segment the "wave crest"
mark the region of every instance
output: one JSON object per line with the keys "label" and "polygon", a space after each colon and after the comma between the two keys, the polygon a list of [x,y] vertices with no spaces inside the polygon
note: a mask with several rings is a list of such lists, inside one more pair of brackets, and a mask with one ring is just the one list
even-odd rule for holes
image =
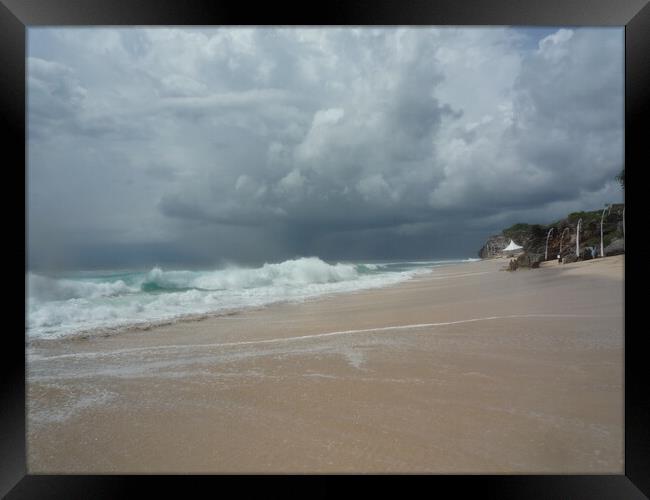
{"label": "wave crest", "polygon": [[427,272],[438,263],[345,263],[329,264],[316,257],[305,257],[253,268],[232,267],[210,271],[166,270],[155,267],[146,272],[115,272],[85,273],[80,277],[53,278],[29,273],[27,319],[30,338],[51,338],[99,328],[119,328],[130,325],[148,324],[196,315],[221,313],[227,311],[239,311],[282,301],[296,302],[328,294],[347,292],[386,286],[403,281],[423,272]]}
{"label": "wave crest", "polygon": [[171,290],[177,291],[181,290],[196,289],[209,291],[224,290],[238,290],[252,288],[275,286],[288,287],[340,282],[358,278],[359,273],[354,265],[338,263],[334,265],[327,263],[316,257],[306,257],[273,264],[265,264],[258,268],[244,268],[234,267],[206,272],[178,271],[164,271],[158,267],[153,268],[146,276],[141,285],[142,291]]}
{"label": "wave crest", "polygon": [[135,292],[137,290],[127,285],[123,280],[119,280],[111,282],[95,282],[66,279],[57,279],[29,273],[28,282],[29,297],[39,301],[55,301],[86,298],[98,298],[115,296]]}

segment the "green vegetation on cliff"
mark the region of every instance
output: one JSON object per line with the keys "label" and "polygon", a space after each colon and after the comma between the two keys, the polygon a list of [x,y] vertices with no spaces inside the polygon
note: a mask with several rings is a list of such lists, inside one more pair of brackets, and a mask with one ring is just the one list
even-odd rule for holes
{"label": "green vegetation on cliff", "polygon": [[[578,221],[582,219],[580,238],[580,251],[593,246],[598,252],[600,248],[600,228],[602,209],[590,211],[573,212],[566,217],[547,225],[522,223],[517,223],[503,230],[501,234],[490,237],[479,253],[479,257],[486,258],[496,254],[507,245],[510,239],[523,246],[525,251],[530,254],[545,254],[546,240],[550,228],[554,228],[548,242],[548,253],[554,257],[561,251],[562,255],[575,254],[576,229]],[[605,215],[603,222],[603,241],[605,248],[616,240],[623,239],[623,204],[614,204]]]}

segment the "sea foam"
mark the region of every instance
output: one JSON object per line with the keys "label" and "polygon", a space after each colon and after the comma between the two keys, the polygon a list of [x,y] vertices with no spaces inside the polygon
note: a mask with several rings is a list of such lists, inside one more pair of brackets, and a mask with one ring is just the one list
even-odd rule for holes
{"label": "sea foam", "polygon": [[277,263],[268,263],[256,268],[230,266],[220,269],[200,271],[186,270],[165,270],[155,267],[145,272],[121,272],[83,273],[62,277],[54,277],[27,273],[27,330],[29,338],[55,338],[84,331],[149,324],[203,314],[214,314],[263,306],[282,301],[296,302],[324,295],[386,286],[403,281],[437,266],[462,261],[391,262],[383,263],[328,263],[316,257],[305,257]]}

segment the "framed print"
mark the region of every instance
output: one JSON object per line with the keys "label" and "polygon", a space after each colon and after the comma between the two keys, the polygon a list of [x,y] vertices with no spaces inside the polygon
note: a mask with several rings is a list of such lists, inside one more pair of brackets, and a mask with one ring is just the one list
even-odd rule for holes
{"label": "framed print", "polygon": [[[648,494],[648,410],[642,329],[633,307],[642,283],[638,253],[638,171],[647,159],[643,124],[647,115],[650,6],[631,0],[614,5],[606,2],[531,2],[345,3],[284,12],[227,3],[13,2],[1,5],[4,133],[13,154],[9,194],[24,192],[23,237],[7,237],[8,249],[24,240],[24,271],[6,261],[11,281],[24,283],[24,309],[6,305],[13,318],[24,313],[25,334],[7,327],[3,385],[2,493],[10,498],[115,497],[138,483],[190,487],[182,478],[238,484],[252,474],[285,490],[297,476],[320,476],[299,481],[308,495],[313,481],[331,489],[330,476],[371,475],[381,486],[389,475],[463,492],[488,490],[498,498],[642,498]],[[6,204],[7,220],[19,226],[12,200]],[[405,479],[390,477],[396,493]]]}

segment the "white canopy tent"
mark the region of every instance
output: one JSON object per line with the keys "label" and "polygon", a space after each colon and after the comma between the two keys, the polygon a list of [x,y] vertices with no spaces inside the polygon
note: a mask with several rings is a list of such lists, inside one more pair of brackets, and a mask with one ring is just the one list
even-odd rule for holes
{"label": "white canopy tent", "polygon": [[523,250],[523,246],[517,245],[511,238],[511,240],[508,246],[503,249],[502,252],[506,254],[513,254],[515,253]]}

